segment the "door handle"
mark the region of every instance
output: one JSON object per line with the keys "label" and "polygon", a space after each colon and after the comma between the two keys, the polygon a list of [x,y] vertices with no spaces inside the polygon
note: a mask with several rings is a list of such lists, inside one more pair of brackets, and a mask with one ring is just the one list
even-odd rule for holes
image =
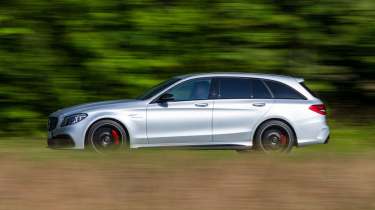
{"label": "door handle", "polygon": [[253,103],[252,105],[256,107],[262,107],[266,105],[266,103],[262,102],[258,102],[260,103]]}
{"label": "door handle", "polygon": [[208,105],[208,103],[198,103],[194,105],[197,107],[207,107]]}

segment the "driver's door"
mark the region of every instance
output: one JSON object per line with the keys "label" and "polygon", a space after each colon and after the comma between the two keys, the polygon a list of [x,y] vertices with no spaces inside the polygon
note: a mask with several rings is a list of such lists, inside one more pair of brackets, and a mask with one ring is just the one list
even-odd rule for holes
{"label": "driver's door", "polygon": [[210,98],[211,82],[211,78],[198,78],[185,81],[170,89],[166,93],[174,95],[172,101],[164,102],[155,102],[148,105],[147,110],[147,130],[148,142],[149,144],[177,146],[182,145],[199,145],[206,144],[212,141],[212,122],[213,102]]}

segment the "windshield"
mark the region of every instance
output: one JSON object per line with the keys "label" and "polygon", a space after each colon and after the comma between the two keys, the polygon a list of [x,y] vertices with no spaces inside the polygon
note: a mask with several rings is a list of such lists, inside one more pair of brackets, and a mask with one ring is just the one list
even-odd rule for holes
{"label": "windshield", "polygon": [[143,94],[140,96],[136,98],[139,100],[145,100],[150,98],[154,96],[160,92],[161,91],[173,84],[182,79],[176,77],[169,80],[163,82],[159,84],[147,91]]}

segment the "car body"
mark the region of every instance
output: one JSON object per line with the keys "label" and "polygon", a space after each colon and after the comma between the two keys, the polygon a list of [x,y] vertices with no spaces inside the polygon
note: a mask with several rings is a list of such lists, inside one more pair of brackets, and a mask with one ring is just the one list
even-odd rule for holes
{"label": "car body", "polygon": [[[184,146],[218,148],[227,148],[244,149],[253,147],[256,132],[260,125],[266,121],[275,120],[281,121],[290,127],[295,138],[294,146],[327,143],[329,135],[329,128],[326,122],[325,108],[321,100],[303,85],[303,79],[286,76],[262,74],[242,73],[206,73],[175,77],[163,83],[137,99],[131,100],[118,100],[84,104],[59,110],[49,116],[48,142],[50,146],[68,146],[75,149],[84,149],[87,144],[87,134],[90,128],[95,122],[106,119],[116,121],[126,130],[127,140],[130,148]],[[66,125],[68,121],[75,124]],[[160,101],[163,97],[167,100]]]}

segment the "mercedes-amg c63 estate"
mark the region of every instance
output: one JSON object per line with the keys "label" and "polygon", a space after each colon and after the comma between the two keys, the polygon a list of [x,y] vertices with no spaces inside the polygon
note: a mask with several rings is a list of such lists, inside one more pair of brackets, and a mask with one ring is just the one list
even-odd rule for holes
{"label": "mercedes-amg c63 estate", "polygon": [[326,107],[304,84],[303,79],[286,76],[242,73],[210,73],[175,77],[158,85],[135,100],[119,100],[85,104],[59,110],[51,114],[48,121],[48,146],[53,147],[68,147],[79,149],[90,147],[99,152],[124,148],[161,147],[177,147],[181,146],[199,148],[214,148],[244,150],[253,148],[267,152],[276,151],[290,151],[293,146],[327,143],[329,136],[329,128],[326,123]]}

